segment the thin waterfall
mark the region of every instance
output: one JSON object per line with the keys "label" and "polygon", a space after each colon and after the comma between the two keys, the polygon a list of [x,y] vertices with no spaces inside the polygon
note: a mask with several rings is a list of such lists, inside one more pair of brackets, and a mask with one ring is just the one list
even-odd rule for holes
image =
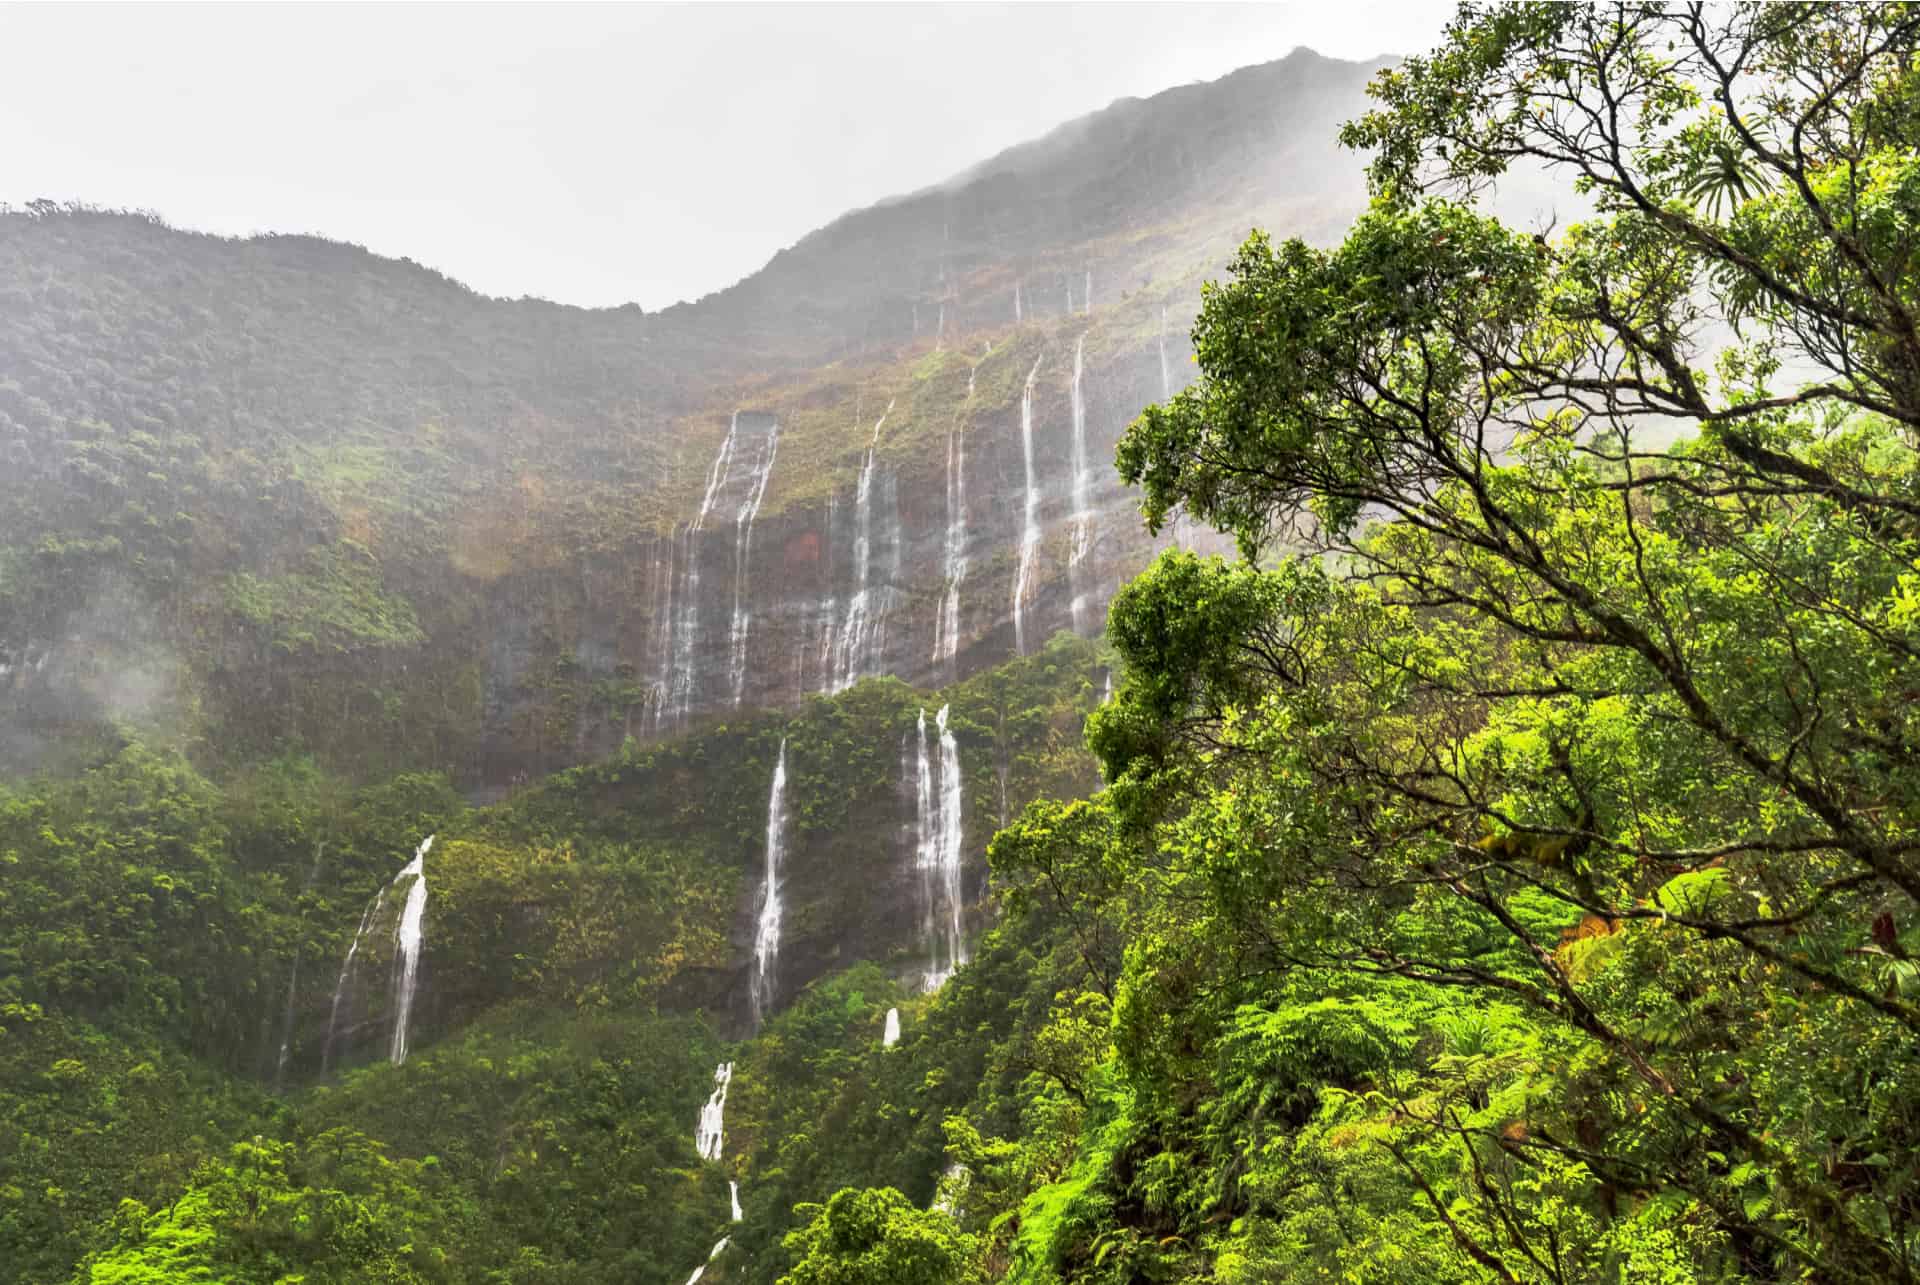
{"label": "thin waterfall", "polygon": [[1086,412],[1083,388],[1085,332],[1076,343],[1071,390],[1072,433],[1071,450],[1073,512],[1069,561],[1070,584],[1074,592],[1072,603],[1073,626],[1076,633],[1085,633],[1083,617],[1086,606],[1087,594],[1079,590],[1080,568],[1090,551],[1093,540],[1094,516],[1090,495],[1090,473],[1086,436]]}
{"label": "thin waterfall", "polygon": [[289,1059],[291,1036],[298,979],[302,953],[300,948],[296,947],[290,972],[275,1070],[274,1084],[277,1090],[283,1084]]}
{"label": "thin waterfall", "polygon": [[739,1198],[738,1182],[730,1179],[729,1183],[730,1201],[730,1221],[736,1223],[743,1221],[743,1211]]}
{"label": "thin waterfall", "polygon": [[1086,272],[1083,300],[1083,315],[1090,315],[1091,311],[1092,280],[1090,267]]}
{"label": "thin waterfall", "polygon": [[369,925],[378,915],[384,904],[386,890],[384,886],[365,910],[342,966],[333,994],[327,1036],[323,1046],[322,1069],[323,1073],[330,1069],[331,1059],[338,1032],[341,1008],[356,959]]}
{"label": "thin waterfall", "polygon": [[696,684],[695,658],[700,612],[699,590],[700,580],[699,542],[708,518],[729,474],[737,447],[739,414],[736,410],[731,419],[729,429],[710,468],[701,506],[686,533],[685,571],[681,587],[682,608],[674,626],[675,636],[674,661],[670,678],[667,709],[672,723],[683,723],[692,707]]}
{"label": "thin waterfall", "polygon": [[850,598],[835,650],[835,669],[831,691],[842,691],[868,673],[872,654],[884,631],[886,602],[877,600],[871,584],[872,560],[872,493],[877,464],[877,446],[881,430],[895,403],[891,401],[875,425],[869,447],[859,476],[856,493],[854,553],[854,595]]}
{"label": "thin waterfall", "polygon": [[889,1009],[886,1015],[883,1036],[883,1048],[890,1048],[897,1044],[901,1035],[901,1028],[900,1017],[898,1007]]}
{"label": "thin waterfall", "polygon": [[[964,420],[957,418],[949,432],[946,479],[946,505],[947,523],[944,547],[945,592],[937,615],[932,659],[935,663],[950,662],[957,656],[960,631],[960,590],[968,570],[966,517]],[[972,376],[970,372],[968,397],[972,398]]]}
{"label": "thin waterfall", "polygon": [[1071,316],[1074,310],[1073,307],[1071,289],[1071,277],[1067,276],[1064,280],[1065,308],[1065,315]]}
{"label": "thin waterfall", "polygon": [[936,328],[936,351],[940,351],[943,346],[945,330],[945,306],[944,301],[940,304]]}
{"label": "thin waterfall", "polygon": [[1024,615],[1041,537],[1039,521],[1039,497],[1036,485],[1033,449],[1033,391],[1043,355],[1037,358],[1025,382],[1021,411],[1021,423],[1025,479],[1024,523],[1012,601],[1017,653],[1024,656],[1027,651]]}
{"label": "thin waterfall", "polygon": [[1021,283],[1016,281],[1014,297],[1014,308],[1016,324],[1024,322],[1024,315]]}
{"label": "thin waterfall", "polygon": [[[838,491],[829,494],[828,509],[821,540],[822,554],[825,564],[822,582],[825,591],[818,607],[818,628],[817,659],[818,690],[831,692],[834,679],[834,650],[837,639],[837,602],[834,591],[834,555],[838,508]],[[804,682],[801,689],[806,690]]]}
{"label": "thin waterfall", "polygon": [[712,1247],[707,1262],[696,1268],[688,1280],[687,1285],[697,1285],[702,1279],[707,1266],[723,1252],[730,1245],[730,1237],[722,1237],[720,1241]]}
{"label": "thin waterfall", "polygon": [[395,1065],[403,1064],[407,1058],[411,1016],[417,987],[419,962],[424,943],[424,918],[429,895],[424,870],[424,859],[435,838],[429,834],[418,848],[412,860],[396,878],[396,882],[411,875],[412,881],[396,928],[392,1004],[395,1016],[390,1048],[390,1061]]}
{"label": "thin waterfall", "polygon": [[962,784],[957,742],[948,727],[949,706],[942,706],[935,718],[938,740],[931,754],[925,710],[920,710],[917,727],[916,792],[917,833],[916,864],[922,880],[923,930],[930,956],[924,982],[929,993],[943,985],[968,960],[963,935]]}
{"label": "thin waterfall", "polygon": [[1172,386],[1166,339],[1167,321],[1167,309],[1164,305],[1161,311],[1158,338],[1158,349],[1163,401],[1170,400],[1172,396]]}
{"label": "thin waterfall", "polygon": [[972,1174],[968,1166],[954,1161],[947,1166],[937,1187],[935,1197],[930,1207],[932,1211],[952,1216],[957,1213],[959,1204],[971,1182]]}
{"label": "thin waterfall", "polygon": [[962,921],[964,888],[962,775],[956,738],[948,726],[950,706],[943,705],[936,716],[939,744],[938,795],[936,821],[928,852],[934,863],[936,889],[939,899],[929,990],[938,988],[968,961]]}
{"label": "thin waterfall", "polygon": [[757,1028],[777,997],[776,971],[782,918],[781,872],[786,834],[786,806],[785,799],[787,772],[786,741],[782,738],[770,790],[766,833],[764,882],[754,944],[754,968],[750,989],[750,1006],[753,1024]]}
{"label": "thin waterfall", "polygon": [[648,714],[651,730],[658,732],[667,712],[672,687],[675,655],[674,547],[677,533],[670,531],[664,541],[664,557],[657,551],[654,562],[655,574],[653,596],[654,655],[657,659],[656,675],[650,689]]}
{"label": "thin waterfall", "polygon": [[926,989],[933,989],[933,978],[938,970],[937,930],[936,853],[938,820],[934,798],[934,779],[925,711],[923,706],[918,712],[916,733],[915,782],[915,837],[914,864],[921,882],[922,937],[932,952],[932,959],[925,977]]}
{"label": "thin waterfall", "polygon": [[726,1101],[734,1068],[732,1062],[722,1062],[716,1068],[714,1075],[714,1088],[699,1113],[695,1140],[697,1154],[705,1161],[718,1161],[722,1155],[724,1144],[724,1122]]}
{"label": "thin waterfall", "polygon": [[733,705],[737,706],[742,702],[746,675],[750,610],[747,589],[753,523],[764,500],[778,448],[780,426],[776,420],[771,426],[754,464],[746,496],[736,514],[734,600],[729,642],[729,673]]}

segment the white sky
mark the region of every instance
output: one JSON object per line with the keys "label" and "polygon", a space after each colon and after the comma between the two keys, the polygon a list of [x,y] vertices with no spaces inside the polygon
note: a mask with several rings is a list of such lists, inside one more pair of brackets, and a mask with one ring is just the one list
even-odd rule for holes
{"label": "white sky", "polygon": [[109,6],[0,4],[0,202],[50,198],[155,210],[176,225],[225,233],[312,232],[427,263],[487,293],[597,306],[636,301],[651,309],[727,286],[839,213],[936,182],[1002,149],[1123,96],[1145,94],[1282,56],[1298,44],[1345,59],[1420,51],[1434,44],[1452,6],[1411,0],[1264,4],[978,5]]}

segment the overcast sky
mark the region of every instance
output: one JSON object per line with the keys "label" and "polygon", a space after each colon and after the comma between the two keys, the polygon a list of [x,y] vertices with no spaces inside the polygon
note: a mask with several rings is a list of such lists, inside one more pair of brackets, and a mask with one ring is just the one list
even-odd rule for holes
{"label": "overcast sky", "polygon": [[0,202],[44,197],[155,210],[176,225],[226,233],[312,232],[427,263],[487,293],[601,306],[636,301],[651,309],[725,287],[837,214],[938,181],[1006,147],[1104,105],[1282,56],[1298,44],[1346,59],[1416,51],[1435,43],[1449,5],[1318,1],[1261,5],[304,6],[0,5]]}

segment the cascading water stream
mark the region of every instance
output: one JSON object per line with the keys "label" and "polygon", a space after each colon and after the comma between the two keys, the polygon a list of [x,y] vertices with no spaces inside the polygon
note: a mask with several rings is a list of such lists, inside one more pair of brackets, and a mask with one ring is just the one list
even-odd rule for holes
{"label": "cascading water stream", "polygon": [[782,919],[781,871],[786,833],[786,806],[785,799],[787,772],[786,741],[782,739],[770,790],[766,831],[765,872],[754,945],[754,964],[749,997],[753,1024],[756,1030],[777,996],[776,973]]}
{"label": "cascading water stream", "polygon": [[930,956],[924,987],[931,992],[943,985],[968,960],[963,933],[962,782],[957,742],[948,726],[949,706],[942,706],[936,716],[937,750],[930,754],[925,711],[921,709],[917,728],[916,795],[919,840],[915,859],[922,878],[924,916],[923,923]]}
{"label": "cascading water stream", "polygon": [[[964,421],[956,420],[949,433],[947,457],[946,488],[947,523],[944,546],[945,591],[936,619],[932,660],[936,663],[952,662],[957,654],[960,629],[960,590],[968,570],[966,517]],[[972,398],[972,376],[970,372],[968,397]]]}
{"label": "cascading water stream", "polygon": [[729,673],[732,702],[737,707],[743,700],[747,663],[747,647],[751,616],[747,588],[753,523],[764,500],[778,448],[779,425],[776,420],[771,426],[754,464],[746,496],[736,514],[734,600],[729,642]]}
{"label": "cascading water stream", "polygon": [[1162,306],[1158,339],[1158,350],[1163,402],[1172,398],[1171,376],[1166,344],[1167,308]]}
{"label": "cascading water stream", "polygon": [[654,632],[653,653],[657,660],[655,677],[651,685],[647,713],[651,730],[658,731],[665,718],[671,691],[675,653],[674,556],[675,538],[670,532],[663,542],[664,554],[657,551],[654,560],[652,603],[652,619]]}
{"label": "cascading water stream", "polygon": [[345,958],[333,992],[327,1037],[323,1046],[322,1069],[323,1073],[329,1069],[338,1029],[341,1009],[356,958],[369,925],[377,916],[384,903],[386,890],[383,886],[365,910]]}
{"label": "cascading water stream", "polygon": [[696,1268],[688,1280],[687,1285],[697,1285],[702,1280],[707,1265],[711,1264],[730,1245],[730,1237],[722,1237],[720,1241],[714,1245],[709,1254],[707,1262]]}
{"label": "cascading water stream", "polygon": [[1016,324],[1022,323],[1024,319],[1021,282],[1016,281],[1014,300],[1014,308]]}
{"label": "cascading water stream", "polygon": [[940,926],[944,936],[944,963],[939,964],[947,978],[968,962],[962,919],[964,887],[963,852],[963,784],[957,740],[948,725],[950,707],[944,704],[935,718],[939,736],[939,792],[937,841],[934,850],[945,913]]}
{"label": "cascading water stream", "polygon": [[736,1223],[743,1221],[743,1211],[739,1198],[739,1189],[737,1181],[729,1180],[730,1204],[730,1221]]}
{"label": "cascading water stream", "polygon": [[1090,315],[1091,311],[1092,278],[1090,268],[1085,273],[1085,281],[1083,301],[1083,315]]}
{"label": "cascading water stream", "polygon": [[330,1069],[350,984],[364,944],[382,922],[382,913],[389,895],[407,882],[406,895],[394,927],[394,952],[391,966],[389,1011],[395,1023],[389,1042],[389,1057],[396,1065],[406,1060],[411,1013],[417,988],[420,957],[424,941],[424,921],[428,898],[423,862],[436,837],[430,834],[420,844],[409,861],[377,894],[364,911],[340,971],[332,997],[327,1033],[322,1052],[322,1072]]}
{"label": "cascading water stream", "polygon": [[1039,498],[1035,477],[1033,446],[1033,391],[1043,355],[1037,358],[1026,380],[1022,399],[1021,424],[1025,480],[1024,522],[1013,594],[1012,609],[1018,654],[1025,655],[1027,651],[1025,632],[1025,606],[1031,591],[1032,578],[1041,536],[1039,520]]}
{"label": "cascading water stream", "polygon": [[1083,388],[1085,333],[1076,342],[1071,389],[1071,410],[1072,426],[1071,451],[1073,512],[1069,561],[1070,582],[1075,592],[1071,605],[1075,633],[1085,633],[1083,617],[1089,596],[1079,588],[1080,570],[1092,547],[1095,516],[1090,497],[1090,471],[1086,435],[1086,412]]}
{"label": "cascading water stream", "polygon": [[876,594],[872,585],[872,494],[877,464],[877,446],[881,430],[895,403],[891,401],[875,425],[857,484],[854,549],[854,590],[835,646],[834,671],[830,691],[843,691],[869,672],[871,656],[883,639],[887,604],[883,594]]}
{"label": "cascading water stream", "polygon": [[890,1048],[897,1044],[901,1036],[901,1027],[898,1007],[889,1009],[886,1015],[883,1033],[883,1048]]}
{"label": "cascading water stream", "polygon": [[714,1076],[714,1089],[700,1111],[696,1129],[696,1151],[704,1161],[717,1161],[721,1158],[724,1145],[724,1123],[726,1102],[733,1071],[732,1062],[722,1062],[716,1068]]}
{"label": "cascading water stream", "polygon": [[411,861],[396,878],[396,882],[411,875],[412,881],[396,928],[393,988],[394,1027],[390,1045],[390,1061],[395,1065],[403,1064],[407,1058],[411,1016],[417,987],[419,963],[424,943],[424,919],[429,895],[424,870],[424,859],[435,838],[430,834],[420,845]]}
{"label": "cascading water stream", "polygon": [[673,661],[669,678],[666,706],[667,721],[673,724],[683,723],[691,709],[696,684],[695,653],[700,624],[699,597],[700,574],[699,541],[715,503],[726,482],[737,449],[739,417],[737,410],[732,416],[729,429],[710,468],[701,506],[685,534],[685,568],[681,589],[681,609],[673,624],[674,638]]}

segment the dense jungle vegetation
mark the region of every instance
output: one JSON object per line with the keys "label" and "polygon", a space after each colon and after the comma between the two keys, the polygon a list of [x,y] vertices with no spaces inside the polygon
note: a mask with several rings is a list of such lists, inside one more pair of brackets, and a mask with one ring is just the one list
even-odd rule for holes
{"label": "dense jungle vegetation", "polygon": [[[430,775],[348,782],[295,755],[209,776],[177,748],[115,736],[76,769],[0,789],[0,1279],[39,1282],[668,1282],[863,1285],[1101,1282],[1914,1282],[1920,1275],[1920,17],[1914,5],[1464,5],[1439,49],[1383,72],[1344,141],[1371,154],[1372,206],[1337,246],[1251,236],[1195,323],[1198,382],[1134,422],[1118,460],[1154,527],[1187,515],[1233,536],[1239,559],[1166,553],[1115,600],[1102,645],[1069,638],[935,695],[888,680],[575,768],[483,809]],[[813,811],[797,820],[851,899],[873,875],[854,840],[884,816],[916,711],[951,701],[992,871],[972,962],[933,996],[900,986],[901,942],[863,941],[747,1038],[724,1018],[728,916],[753,865],[772,747],[789,736]],[[330,974],[399,848],[440,834],[454,953],[417,1057],[282,1078],[274,1061],[288,964]],[[1481,199],[1510,173],[1545,171],[1583,212],[1549,228],[1504,225]],[[735,1064],[723,1160],[696,1157],[691,1124],[721,1059]]]}

